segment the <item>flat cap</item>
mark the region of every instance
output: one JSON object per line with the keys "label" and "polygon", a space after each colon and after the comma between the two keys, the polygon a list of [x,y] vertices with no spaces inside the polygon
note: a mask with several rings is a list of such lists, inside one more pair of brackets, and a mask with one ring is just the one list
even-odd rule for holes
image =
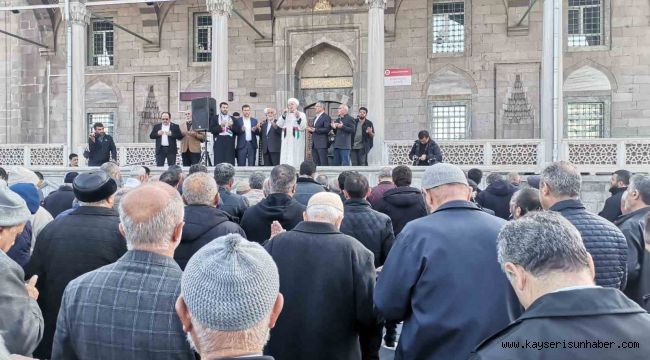
{"label": "flat cap", "polygon": [[458,167],[454,165],[446,163],[437,163],[427,168],[422,178],[421,187],[425,190],[449,184],[461,184],[468,185],[467,179],[463,171]]}
{"label": "flat cap", "polygon": [[105,172],[101,170],[98,170],[80,174],[73,180],[73,191],[77,199],[82,202],[95,202],[107,199],[117,191],[117,183]]}
{"label": "flat cap", "polygon": [[18,194],[9,189],[9,188],[4,180],[0,180],[0,226],[6,227],[18,225],[27,222],[31,215],[27,207],[25,200],[21,198]]}

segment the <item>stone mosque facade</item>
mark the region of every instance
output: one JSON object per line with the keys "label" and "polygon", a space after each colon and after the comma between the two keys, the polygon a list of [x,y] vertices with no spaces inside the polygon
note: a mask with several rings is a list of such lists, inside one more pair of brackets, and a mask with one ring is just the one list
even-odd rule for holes
{"label": "stone mosque facade", "polygon": [[[540,117],[543,0],[391,0],[384,3],[384,68],[404,76],[394,78],[386,76],[384,103],[384,140],[415,140],[418,130],[428,129],[435,139],[450,140],[477,139],[539,139],[542,135]],[[118,143],[149,142],[148,132],[163,110],[171,112],[173,120],[180,120],[194,98],[211,95],[211,62],[223,55],[214,50],[209,4],[213,0],[178,0],[174,1],[98,6],[86,3],[87,12],[80,21],[85,24],[84,89],[83,127],[96,121],[104,122]],[[376,55],[368,51],[368,4],[363,0],[234,0],[227,24],[227,90],[232,112],[249,103],[256,118],[263,118],[263,109],[271,106],[283,108],[288,97],[296,97],[309,115],[315,101],[324,101],[332,114],[341,103],[349,105],[354,116],[359,106],[368,106],[368,59]],[[625,138],[650,136],[650,0],[569,0],[563,2],[563,25],[564,119],[561,130],[565,138]],[[0,42],[0,143],[66,143],[66,26],[59,9],[4,11],[0,18],[3,28],[39,45],[2,35]],[[373,120],[377,109],[369,108],[369,119]]]}

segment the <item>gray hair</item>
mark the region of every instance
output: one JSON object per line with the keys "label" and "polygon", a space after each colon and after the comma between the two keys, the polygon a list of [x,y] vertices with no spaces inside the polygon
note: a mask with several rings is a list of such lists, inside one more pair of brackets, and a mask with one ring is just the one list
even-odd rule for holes
{"label": "gray hair", "polygon": [[229,163],[220,163],[215,166],[214,173],[214,178],[216,182],[219,186],[227,185],[235,176],[235,167]]}
{"label": "gray hair", "polygon": [[542,171],[540,183],[540,189],[542,183],[549,187],[551,193],[556,196],[564,196],[575,197],[579,196],[581,188],[581,175],[574,165],[565,161],[559,161],[549,165]]}
{"label": "gray hair", "polygon": [[103,171],[116,182],[118,188],[121,188],[123,185],[123,180],[119,165],[113,162],[107,162],[103,164],[102,164],[100,168]]}
{"label": "gray hair", "polygon": [[315,180],[320,184],[325,187],[329,186],[328,185],[328,179],[327,175],[323,174],[319,174],[316,178]]}
{"label": "gray hair", "polygon": [[502,267],[508,262],[521,266],[535,277],[539,277],[551,272],[576,272],[589,268],[589,255],[585,247],[579,232],[572,224],[561,215],[554,212],[546,211],[544,212],[533,212],[515,221],[507,223],[499,233],[497,240],[498,261]]}
{"label": "gray hair", "polygon": [[208,173],[198,172],[189,176],[183,183],[183,197],[188,205],[202,205],[213,206],[215,197],[218,192],[218,188],[216,182]]}
{"label": "gray hair", "polygon": [[266,178],[263,183],[263,185],[262,189],[265,197],[269,196],[271,193],[271,183],[270,178]]}
{"label": "gray hair", "polygon": [[289,194],[296,183],[296,171],[294,167],[285,164],[281,164],[274,167],[271,172],[270,176],[271,188],[271,193],[282,193]]}
{"label": "gray hair", "polygon": [[392,168],[388,166],[384,167],[382,167],[378,174],[378,178],[381,179],[391,179],[392,182]]}
{"label": "gray hair", "polygon": [[332,206],[328,205],[320,205],[314,205],[307,207],[306,212],[309,221],[320,221],[329,223],[334,224],[339,217],[344,213],[336,208]]}
{"label": "gray hair", "polygon": [[[203,353],[209,353],[216,352],[223,349],[228,345],[236,344],[236,349],[248,352],[255,352],[264,347],[268,340],[270,330],[268,326],[270,315],[254,326],[248,329],[237,331],[220,331],[211,329],[197,320],[193,318],[192,323],[199,346]],[[198,352],[195,345],[191,337],[188,333],[188,340],[194,350]]]}
{"label": "gray hair", "polygon": [[325,109],[324,102],[322,101],[318,101],[315,103],[315,107],[316,105],[321,107],[321,108]]}
{"label": "gray hair", "polygon": [[489,185],[494,183],[498,181],[504,180],[504,176],[498,173],[491,173],[486,179],[486,183]]}
{"label": "gray hair", "polygon": [[260,172],[253,172],[249,177],[249,185],[251,189],[255,189],[262,190],[263,188],[264,180],[266,179],[266,175],[264,173]]}
{"label": "gray hair", "polygon": [[124,229],[127,246],[129,250],[139,247],[164,249],[168,247],[170,239],[176,226],[184,220],[184,205],[180,195],[175,191],[172,197],[171,195],[166,206],[156,213],[151,215],[146,221],[138,222],[129,215],[125,210],[123,200],[120,204],[119,211],[120,221]]}
{"label": "gray hair", "polygon": [[650,205],[650,176],[644,175],[635,175],[630,179],[630,183],[628,189],[627,188],[628,193],[635,190],[639,193],[640,197],[644,204]]}

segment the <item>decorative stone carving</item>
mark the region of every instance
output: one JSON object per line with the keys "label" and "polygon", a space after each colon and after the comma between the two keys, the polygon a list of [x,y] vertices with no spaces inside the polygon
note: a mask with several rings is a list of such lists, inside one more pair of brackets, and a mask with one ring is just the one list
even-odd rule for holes
{"label": "decorative stone carving", "polygon": [[90,20],[90,13],[87,9],[85,3],[78,2],[70,2],[69,6],[70,8],[70,20],[72,24],[76,24],[85,25],[89,24]]}
{"label": "decorative stone carving", "polygon": [[64,163],[64,150],[62,146],[55,146],[49,147],[35,147],[30,150],[30,157],[31,165],[54,166],[65,166],[68,164]]}
{"label": "decorative stone carving", "polygon": [[538,146],[534,144],[524,145],[512,144],[514,145],[492,145],[492,165],[537,165],[537,156]]}
{"label": "decorative stone carving", "polygon": [[24,148],[0,148],[0,164],[5,165],[24,165]]}
{"label": "decorative stone carving", "polygon": [[616,165],[617,161],[617,144],[580,143],[568,144],[569,150],[569,157],[568,161],[576,165]]}
{"label": "decorative stone carving", "polygon": [[440,147],[443,154],[443,161],[446,162],[458,165],[488,165],[484,163],[484,145],[476,144],[441,144]]}
{"label": "decorative stone carving", "polygon": [[327,0],[318,0],[315,4],[313,9],[315,10],[313,11],[328,11],[332,9],[332,4]]}
{"label": "decorative stone carving", "polygon": [[156,97],[154,91],[154,86],[150,85],[146,99],[144,109],[140,113],[139,134],[138,138],[139,142],[145,142],[149,141],[149,133],[153,125],[160,121],[160,113],[159,108]]}
{"label": "decorative stone carving", "polygon": [[211,13],[219,15],[225,15],[230,16],[232,12],[233,5],[232,0],[206,0],[207,10]]}
{"label": "decorative stone carving", "polygon": [[650,164],[650,143],[633,143],[631,144],[626,144],[625,148],[626,154],[626,165],[645,165]]}
{"label": "decorative stone carving", "polygon": [[387,1],[385,0],[366,0],[366,3],[370,9],[374,8],[378,8],[385,9],[386,7]]}

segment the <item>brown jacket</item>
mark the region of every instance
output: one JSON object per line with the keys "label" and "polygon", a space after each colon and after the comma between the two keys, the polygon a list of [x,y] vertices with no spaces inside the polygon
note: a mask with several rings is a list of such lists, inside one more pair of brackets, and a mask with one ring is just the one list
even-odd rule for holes
{"label": "brown jacket", "polygon": [[201,153],[201,144],[204,140],[206,134],[202,133],[191,132],[187,124],[187,120],[184,120],[179,124],[183,137],[181,140],[181,153],[187,152],[188,150],[193,153]]}

